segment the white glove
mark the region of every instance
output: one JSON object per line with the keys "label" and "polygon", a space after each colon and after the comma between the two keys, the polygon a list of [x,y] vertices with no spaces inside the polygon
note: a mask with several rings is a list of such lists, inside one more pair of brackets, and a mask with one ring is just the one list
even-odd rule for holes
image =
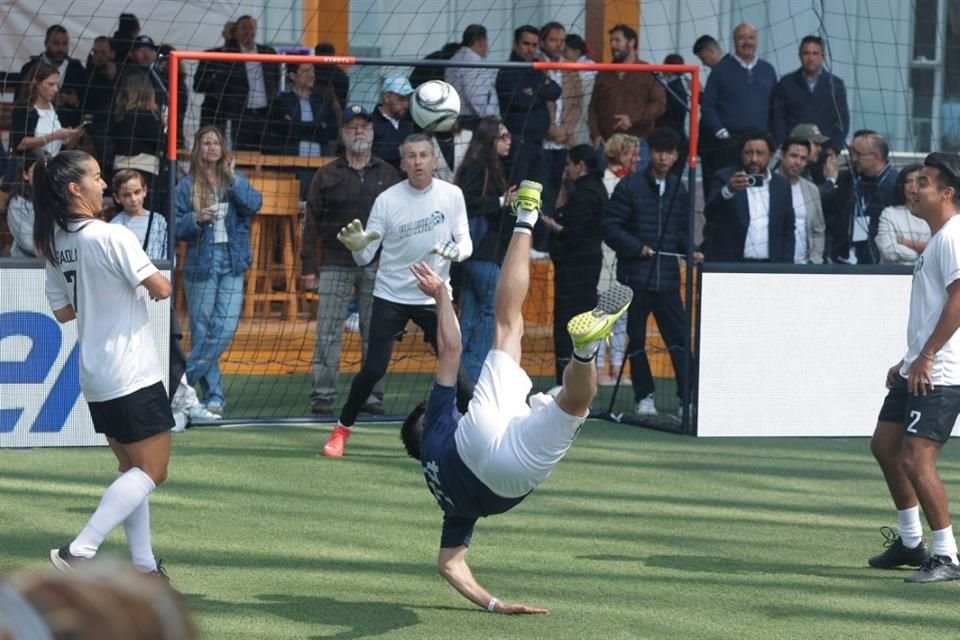
{"label": "white glove", "polygon": [[340,230],[337,236],[338,241],[348,249],[353,252],[361,251],[372,242],[380,238],[381,234],[377,231],[364,232],[362,223],[357,219],[355,219]]}
{"label": "white glove", "polygon": [[437,242],[431,250],[431,252],[451,261],[456,261],[460,253],[457,244],[452,241],[449,240]]}

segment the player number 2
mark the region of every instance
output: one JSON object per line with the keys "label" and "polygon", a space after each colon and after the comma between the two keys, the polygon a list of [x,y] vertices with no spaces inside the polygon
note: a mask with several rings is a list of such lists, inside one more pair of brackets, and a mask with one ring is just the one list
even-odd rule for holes
{"label": "player number 2", "polygon": [[917,433],[915,428],[917,424],[921,418],[921,412],[917,410],[910,410],[910,421],[906,429],[907,432],[913,433]]}
{"label": "player number 2", "polygon": [[73,306],[76,311],[78,305],[77,294],[77,270],[67,270],[63,272],[66,282],[73,285]]}

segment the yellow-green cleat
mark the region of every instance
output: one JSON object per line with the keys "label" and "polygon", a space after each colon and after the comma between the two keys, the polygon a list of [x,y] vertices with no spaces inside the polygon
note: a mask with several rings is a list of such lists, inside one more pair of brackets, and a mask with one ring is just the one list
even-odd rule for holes
{"label": "yellow-green cleat", "polygon": [[627,310],[633,298],[633,293],[632,289],[619,283],[613,283],[606,291],[600,294],[597,305],[593,310],[576,315],[567,323],[567,329],[575,349],[585,346],[590,343],[607,339],[612,334],[615,323]]}
{"label": "yellow-green cleat", "polygon": [[518,209],[530,212],[539,212],[541,208],[541,193],[543,188],[541,184],[535,181],[529,180],[522,180],[519,186],[513,204],[512,211],[514,215],[518,215]]}

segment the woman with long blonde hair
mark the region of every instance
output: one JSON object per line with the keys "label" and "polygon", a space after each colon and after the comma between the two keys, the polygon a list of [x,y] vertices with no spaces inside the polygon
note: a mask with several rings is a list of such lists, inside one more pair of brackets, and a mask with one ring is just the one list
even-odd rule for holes
{"label": "woman with long blonde hair", "polygon": [[108,136],[115,154],[112,167],[114,172],[126,169],[136,170],[143,176],[148,192],[146,206],[147,210],[166,212],[168,199],[165,192],[161,192],[163,185],[157,178],[160,174],[161,157],[166,127],[163,121],[154,88],[147,73],[140,69],[133,69],[123,75],[117,92],[113,114],[108,126]]}
{"label": "woman with long blonde hair", "polygon": [[194,139],[189,174],[178,184],[175,196],[177,238],[189,243],[183,270],[187,306],[190,318],[191,348],[186,370],[188,383],[203,392],[206,409],[221,416],[226,405],[218,360],[230,345],[236,331],[242,306],[244,273],[253,261],[250,240],[251,219],[262,205],[262,195],[254,189],[243,175],[232,168],[232,157],[225,147],[223,134],[215,126],[200,128]]}

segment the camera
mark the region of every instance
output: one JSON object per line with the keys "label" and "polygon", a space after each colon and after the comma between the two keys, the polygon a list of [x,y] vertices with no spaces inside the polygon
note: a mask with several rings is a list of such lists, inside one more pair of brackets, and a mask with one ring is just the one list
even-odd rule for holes
{"label": "camera", "polygon": [[762,174],[747,174],[747,187],[762,187],[764,183],[765,176]]}

